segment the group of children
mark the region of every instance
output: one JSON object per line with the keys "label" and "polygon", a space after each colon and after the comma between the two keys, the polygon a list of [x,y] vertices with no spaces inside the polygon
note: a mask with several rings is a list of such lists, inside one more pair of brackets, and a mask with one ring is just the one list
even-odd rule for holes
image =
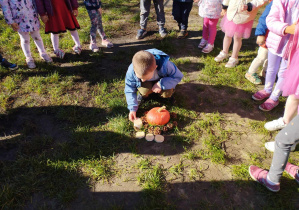
{"label": "group of children", "polygon": [[[299,184],[299,167],[287,162],[290,152],[299,141],[299,118],[298,114],[299,96],[299,73],[297,65],[299,61],[299,24],[297,24],[299,17],[299,0],[196,0],[199,5],[199,14],[203,19],[203,29],[201,41],[198,46],[205,54],[213,51],[219,17],[223,17],[220,25],[222,30],[225,34],[223,42],[223,49],[215,59],[216,62],[221,62],[229,57],[229,47],[234,39],[232,54],[225,66],[231,68],[238,64],[238,57],[242,44],[242,40],[250,37],[254,19],[259,8],[270,1],[259,20],[255,34],[259,45],[258,55],[254,60],[245,76],[250,81],[255,84],[262,84],[257,72],[262,65],[265,73],[265,88],[255,93],[252,98],[257,101],[268,99],[260,106],[260,110],[269,111],[279,104],[279,95],[288,96],[283,117],[265,124],[265,128],[272,131],[283,129],[276,137],[276,141],[266,143],[266,148],[274,152],[273,161],[269,172],[254,166],[250,166],[249,171],[252,178],[264,185],[271,191],[278,191],[280,178],[284,170],[294,178]],[[39,31],[40,27],[39,16],[45,24],[45,33],[50,33],[55,55],[63,59],[65,54],[59,47],[59,38],[58,34],[69,30],[75,44],[73,49],[76,54],[81,54],[81,46],[77,30],[80,28],[76,18],[78,14],[78,0],[0,0],[6,22],[19,33],[22,49],[25,55],[28,68],[35,68],[35,64],[30,51],[30,35],[34,40],[41,58],[47,62],[52,62],[51,58],[46,52]],[[135,54],[127,72],[125,82],[125,93],[129,111],[129,120],[134,122],[139,104],[153,92],[164,98],[171,98],[177,85],[183,77],[182,73],[169,59],[168,55],[156,48],[144,51],[140,51]],[[98,31],[102,39],[102,44],[108,47],[113,47],[112,43],[108,41],[103,29],[101,17],[101,0],[86,0],[85,5],[91,20],[92,26],[90,32],[90,49],[94,52],[98,51],[96,40],[96,32]],[[188,34],[188,18],[193,4],[193,0],[173,0],[173,18],[178,22],[179,30],[178,38],[185,38]],[[151,0],[140,0],[140,27],[135,38],[140,39],[146,35],[146,28],[151,4]],[[163,0],[154,0],[160,36],[165,37],[167,33],[164,27],[165,19]],[[8,68],[13,69],[17,68],[16,64],[11,64],[0,55],[0,64]],[[273,91],[276,76],[279,76],[276,85]]]}
{"label": "group of children", "polygon": [[[59,34],[69,30],[72,38],[75,44],[73,48],[74,52],[81,55],[81,45],[77,29],[81,29],[76,18],[78,14],[78,8],[79,6],[77,0],[0,0],[6,23],[11,26],[14,31],[18,32],[21,42],[21,47],[25,56],[28,68],[36,68],[34,60],[31,54],[30,45],[30,36],[32,37],[41,57],[45,62],[49,63],[53,62],[51,57],[47,53],[44,47],[43,41],[40,34],[40,22],[39,17],[45,25],[45,34],[51,33],[51,39],[55,55],[63,60],[65,52],[59,48]],[[90,44],[90,48],[93,52],[97,52],[99,50],[96,42],[96,32],[98,31],[102,39],[102,44],[108,48],[113,47],[112,43],[108,41],[103,29],[101,17],[101,0],[85,0],[84,2],[90,18],[91,22],[90,36],[91,40]]]}
{"label": "group of children", "polygon": [[[199,14],[204,18],[202,39],[198,47],[205,53],[211,52],[214,47],[214,42],[217,30],[216,28],[218,20],[222,15],[221,27],[225,35],[223,42],[223,49],[215,59],[216,62],[220,62],[228,58],[228,52],[233,38],[234,39],[233,52],[225,67],[235,67],[238,63],[238,55],[242,45],[242,40],[250,37],[254,19],[257,13],[258,8],[269,2],[259,21],[256,32],[257,42],[260,46],[258,53],[245,76],[248,80],[255,84],[262,84],[257,74],[258,69],[262,64],[266,79],[265,88],[251,96],[255,100],[262,100],[267,99],[259,108],[264,111],[269,111],[279,104],[278,100],[280,95],[288,96],[284,116],[278,119],[265,124],[265,128],[272,131],[282,129],[276,137],[275,142],[267,142],[265,147],[274,153],[270,171],[265,170],[253,165],[249,167],[249,173],[252,178],[274,192],[280,191],[280,181],[283,171],[287,173],[299,183],[299,167],[288,162],[289,153],[294,150],[299,140],[299,72],[297,64],[299,64],[299,23],[299,0],[254,0],[250,1],[244,0],[199,0]],[[136,113],[139,103],[151,93],[159,93],[163,98],[172,96],[175,86],[179,83],[183,76],[177,67],[171,62],[166,54],[155,49],[145,51],[140,51],[135,54],[126,75],[125,91],[129,112],[129,119],[133,122],[136,118]],[[188,16],[192,6],[189,1],[174,0],[173,13],[174,19],[178,22],[180,31],[178,37],[181,38],[187,36]],[[136,35],[139,40],[146,32],[145,28],[141,28],[142,32],[141,36]],[[277,75],[278,79],[274,90],[272,90]]]}

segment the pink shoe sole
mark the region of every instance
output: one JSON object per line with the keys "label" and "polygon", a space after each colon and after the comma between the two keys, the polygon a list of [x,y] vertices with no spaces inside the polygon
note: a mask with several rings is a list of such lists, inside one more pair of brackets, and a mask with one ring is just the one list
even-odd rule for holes
{"label": "pink shoe sole", "polygon": [[275,101],[269,98],[270,99],[267,99],[264,103],[259,106],[259,109],[263,111],[270,111],[276,107],[279,103],[279,101]]}

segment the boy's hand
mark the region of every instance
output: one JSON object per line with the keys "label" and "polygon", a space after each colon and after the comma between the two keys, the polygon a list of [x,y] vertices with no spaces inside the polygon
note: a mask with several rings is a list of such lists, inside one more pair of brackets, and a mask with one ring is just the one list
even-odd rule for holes
{"label": "boy's hand", "polygon": [[73,10],[73,14],[76,18],[78,15],[78,10]]}
{"label": "boy's hand", "polygon": [[41,19],[44,24],[46,24],[47,23],[49,19],[47,15],[43,15],[42,17],[41,15]]}
{"label": "boy's hand", "polygon": [[293,23],[291,26],[287,26],[285,30],[285,33],[288,34],[294,34],[295,32],[296,27],[297,23]]}
{"label": "boy's hand", "polygon": [[160,93],[162,90],[159,83],[157,82],[158,83],[154,84],[153,88],[152,86],[152,91],[156,93]]}
{"label": "boy's hand", "polygon": [[136,118],[136,111],[130,111],[129,116],[129,120],[133,122]]}
{"label": "boy's hand", "polygon": [[19,29],[19,25],[16,23],[12,23],[11,26],[13,30],[17,32]]}
{"label": "boy's hand", "polygon": [[257,41],[255,42],[259,45],[263,45],[264,44],[266,39],[265,36],[264,36],[260,35],[262,36],[257,36]]}
{"label": "boy's hand", "polygon": [[227,11],[228,10],[222,9],[221,13],[221,17],[225,16],[225,15]]}

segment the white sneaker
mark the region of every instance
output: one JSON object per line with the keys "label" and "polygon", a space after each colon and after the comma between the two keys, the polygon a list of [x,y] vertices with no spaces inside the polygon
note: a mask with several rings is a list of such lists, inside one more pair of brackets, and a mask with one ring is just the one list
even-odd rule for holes
{"label": "white sneaker", "polygon": [[203,54],[204,53],[209,53],[214,49],[214,45],[208,44],[202,49]]}
{"label": "white sneaker", "polygon": [[36,64],[35,64],[34,60],[30,59],[31,60],[26,60],[27,65],[29,69],[35,69],[36,68]]}
{"label": "white sneaker", "polygon": [[264,127],[266,127],[264,128],[270,131],[274,131],[282,129],[287,126],[286,125],[284,122],[282,116],[281,118],[265,123]]}
{"label": "white sneaker", "polygon": [[[266,142],[265,144],[265,148],[270,151],[273,152],[275,151],[275,141],[271,141],[273,142]],[[296,147],[296,144],[293,144],[291,148],[291,152],[295,151]]]}
{"label": "white sneaker", "polygon": [[216,56],[214,60],[217,62],[220,62],[227,58],[228,58],[228,54],[223,52],[222,50],[217,57]]}
{"label": "white sneaker", "polygon": [[207,45],[208,41],[202,38],[200,44],[199,42],[198,48],[203,48]]}
{"label": "white sneaker", "polygon": [[230,68],[234,68],[239,62],[237,58],[230,57],[228,62],[226,63],[225,67]]}

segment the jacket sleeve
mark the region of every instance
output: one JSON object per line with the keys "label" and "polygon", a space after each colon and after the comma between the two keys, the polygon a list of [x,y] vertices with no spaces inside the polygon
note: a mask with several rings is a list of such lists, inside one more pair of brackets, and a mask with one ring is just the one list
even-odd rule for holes
{"label": "jacket sleeve", "polygon": [[176,85],[180,82],[183,77],[183,75],[181,71],[177,68],[173,62],[169,61],[166,63],[167,75],[167,76],[160,79],[160,83],[161,87],[162,90],[166,90],[175,88]]}
{"label": "jacket sleeve", "polygon": [[0,0],[0,5],[1,3],[2,8],[6,23],[10,25],[13,23],[14,23],[14,22],[10,6],[9,1],[10,0]]}
{"label": "jacket sleeve", "polygon": [[269,13],[269,14],[266,19],[266,23],[269,30],[270,31],[280,36],[284,36],[286,35],[284,32],[286,28],[289,25],[286,23],[281,21],[280,18],[281,15],[279,14],[283,13],[283,17],[285,18],[284,6],[282,4],[280,0],[273,0],[273,4]]}
{"label": "jacket sleeve", "polygon": [[43,16],[47,14],[45,7],[44,0],[35,0],[37,12],[38,12],[40,16]]}
{"label": "jacket sleeve", "polygon": [[[125,94],[128,107],[129,110],[132,111],[136,111],[138,110],[137,93],[137,86],[136,81],[132,73],[128,70],[126,75],[125,82]],[[130,70],[130,67],[129,68]]]}
{"label": "jacket sleeve", "polygon": [[268,29],[267,25],[266,24],[266,19],[270,11],[272,5],[272,1],[270,4],[269,3],[265,9],[265,10],[262,14],[259,19],[258,24],[255,31],[255,36],[265,36]]}
{"label": "jacket sleeve", "polygon": [[72,9],[77,10],[79,6],[78,3],[78,1],[76,0],[70,0],[70,4],[71,2]]}

